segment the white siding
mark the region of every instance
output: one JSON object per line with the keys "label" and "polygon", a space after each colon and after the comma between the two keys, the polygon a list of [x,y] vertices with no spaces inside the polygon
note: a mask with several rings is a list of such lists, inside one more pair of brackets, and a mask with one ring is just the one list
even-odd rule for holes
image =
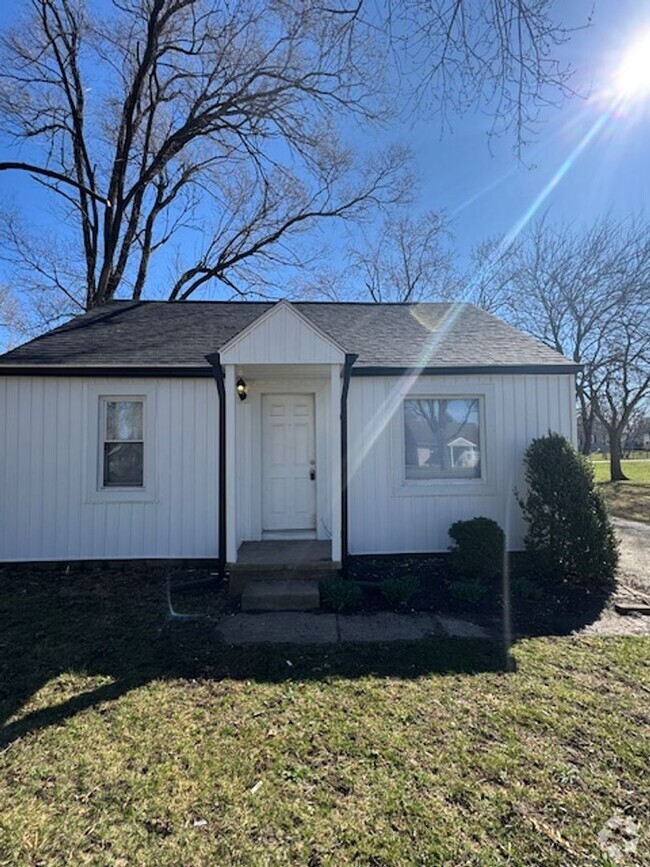
{"label": "white siding", "polygon": [[221,358],[222,364],[276,364],[343,363],[344,353],[287,305],[279,304],[261,318],[249,329],[222,350]]}
{"label": "white siding", "polygon": [[[350,513],[350,553],[383,553],[444,551],[449,547],[448,528],[456,520],[484,516],[494,519],[507,531],[509,549],[521,549],[524,524],[512,490],[524,488],[522,455],[532,439],[551,430],[575,439],[574,379],[573,375],[487,375],[478,377],[457,376],[423,377],[416,382],[396,377],[352,377],[349,396],[350,454],[349,512]],[[404,458],[399,448],[402,422],[402,402],[411,387],[413,393],[436,395],[442,389],[483,393],[485,406],[487,484],[471,489],[448,484],[415,489],[402,486],[402,464]]]}
{"label": "white siding", "polygon": [[[218,398],[213,379],[102,379],[0,376],[0,560],[65,560],[115,558],[201,558],[217,556],[218,436]],[[93,474],[98,445],[89,420],[96,416],[97,394],[139,393],[146,395],[148,409],[152,410],[145,448],[154,450],[155,479],[149,500],[102,501]]]}

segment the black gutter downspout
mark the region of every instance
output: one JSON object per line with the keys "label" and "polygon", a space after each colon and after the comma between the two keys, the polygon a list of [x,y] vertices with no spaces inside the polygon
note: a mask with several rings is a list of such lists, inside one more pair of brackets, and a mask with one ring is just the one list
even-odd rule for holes
{"label": "black gutter downspout", "polygon": [[219,407],[218,433],[219,437],[218,472],[218,571],[221,578],[225,578],[226,572],[226,441],[226,414],[225,375],[219,353],[204,356],[212,367],[218,393]]}
{"label": "black gutter downspout", "polygon": [[348,407],[347,402],[351,372],[352,367],[358,358],[358,354],[350,354],[346,353],[343,371],[343,379],[341,395],[341,409],[340,413],[341,431],[341,558],[342,574],[344,578],[348,578],[349,553],[348,502]]}

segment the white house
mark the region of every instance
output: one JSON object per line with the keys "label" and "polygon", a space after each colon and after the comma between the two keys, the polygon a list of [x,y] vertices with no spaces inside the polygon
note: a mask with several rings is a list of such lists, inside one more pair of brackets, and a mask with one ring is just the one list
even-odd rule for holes
{"label": "white house", "polygon": [[532,439],[553,429],[575,441],[574,363],[469,304],[406,304],[191,302],[181,303],[116,301],[92,311],[0,357],[0,561],[61,561],[139,558],[216,558],[222,568],[235,563],[244,541],[315,539],[330,543],[327,554],[335,564],[350,554],[444,551],[449,545],[447,530],[454,521],[484,514],[506,528],[510,549],[521,547],[523,525],[512,490],[523,485],[521,456]]}

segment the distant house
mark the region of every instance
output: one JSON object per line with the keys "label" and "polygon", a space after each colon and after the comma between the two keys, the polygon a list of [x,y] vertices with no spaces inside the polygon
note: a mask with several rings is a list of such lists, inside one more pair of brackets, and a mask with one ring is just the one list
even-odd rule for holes
{"label": "distant house", "polygon": [[451,454],[450,461],[452,466],[459,467],[478,468],[480,463],[480,450],[477,444],[461,436],[454,439],[447,444]]}
{"label": "distant house", "polygon": [[0,357],[0,559],[6,561],[60,561],[138,558],[216,558],[222,568],[237,561],[242,542],[315,539],[327,543],[328,557],[336,564],[350,554],[446,551],[450,523],[482,514],[507,524],[510,547],[520,547],[523,527],[513,496],[513,486],[522,487],[522,455],[531,440],[553,429],[575,441],[574,363],[469,304],[410,304],[196,302],[181,303],[116,301],[92,311]]}

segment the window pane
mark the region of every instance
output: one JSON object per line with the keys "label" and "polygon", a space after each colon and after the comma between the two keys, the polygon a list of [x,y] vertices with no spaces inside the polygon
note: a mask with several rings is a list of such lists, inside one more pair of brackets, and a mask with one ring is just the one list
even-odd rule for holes
{"label": "window pane", "polygon": [[143,408],[142,401],[106,401],[106,439],[112,441],[122,441],[143,440]]}
{"label": "window pane", "polygon": [[478,399],[438,398],[436,399],[405,400],[405,449],[406,479],[467,478],[481,478],[480,450],[480,420]]}
{"label": "window pane", "polygon": [[104,443],[104,486],[126,486],[143,487],[143,443]]}

